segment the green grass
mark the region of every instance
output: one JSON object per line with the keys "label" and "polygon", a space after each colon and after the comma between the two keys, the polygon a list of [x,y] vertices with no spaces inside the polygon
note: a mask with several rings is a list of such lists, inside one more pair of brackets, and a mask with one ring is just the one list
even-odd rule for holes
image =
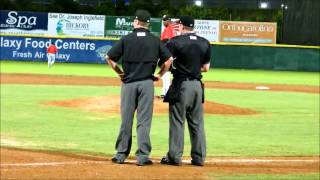
{"label": "green grass", "polygon": [[216,81],[229,82],[234,82],[255,83],[259,83],[264,84],[262,83],[273,84],[279,84],[302,85],[306,85],[319,86],[320,74],[317,72],[304,72],[282,71],[259,70],[257,70],[225,69],[213,69],[208,73],[204,73],[204,80]]}
{"label": "green grass", "polygon": [[[205,125],[207,136],[207,150],[208,156],[312,156],[319,155],[319,105],[319,94],[298,93],[233,90],[222,90],[208,89],[206,92],[207,100],[253,109],[261,112],[261,114],[251,116],[223,115],[211,115],[205,114]],[[46,106],[42,103],[54,100],[63,100],[119,94],[121,89],[117,87],[73,86],[25,85],[17,85],[1,84],[1,136],[5,138],[16,142],[16,144],[1,144],[9,146],[18,146],[26,148],[88,153],[93,154],[113,155],[114,147],[120,124],[120,115],[114,115],[84,111],[80,109]],[[155,115],[152,122],[151,137],[153,147],[152,156],[163,156],[168,149],[168,115]],[[185,156],[189,156],[190,152],[189,136],[186,130],[185,141]],[[133,141],[132,154],[136,148],[136,137],[135,128],[133,128],[134,137]]]}
{"label": "green grass", "polygon": [[[278,92],[266,92],[227,90],[211,90],[206,90],[207,100],[211,100],[220,103],[253,109],[262,113],[252,116],[212,116],[213,125],[206,125],[208,137],[214,139],[214,141],[208,141],[208,146],[214,147],[213,151],[218,152],[218,154],[227,156],[240,154],[250,156],[254,154],[258,156],[283,154],[293,155],[319,154],[319,100],[319,95],[313,94]],[[298,152],[305,152],[301,154]]]}
{"label": "green grass", "polygon": [[117,77],[116,73],[111,70],[113,69],[109,68],[106,64],[92,64],[70,63],[55,63],[53,67],[49,69],[46,62],[32,62],[10,61],[0,61],[1,69],[1,73],[26,73],[39,74],[62,75],[87,76],[102,76]]}
{"label": "green grass", "polygon": [[[212,81],[233,82],[254,83],[281,84],[306,85],[319,86],[319,72],[301,72],[279,71],[256,70],[226,69],[217,69],[213,68],[208,72],[203,74],[205,81]],[[22,73],[45,74],[64,75],[87,76],[101,76],[116,77],[117,75],[105,64],[88,64],[66,63],[56,63],[52,69],[48,69],[46,62],[27,62],[5,61],[0,61],[1,69],[1,73]]]}
{"label": "green grass", "polygon": [[[214,89],[206,89],[206,100],[252,109],[260,112],[260,114],[250,116],[238,115],[213,115],[205,114],[205,126],[207,137],[208,156],[319,156],[319,94],[291,92],[259,91]],[[46,106],[42,103],[54,100],[63,100],[111,95],[119,95],[120,87],[73,86],[43,85],[23,85],[1,84],[1,145],[35,149],[54,150],[109,155],[114,154],[114,147],[120,124],[120,116],[115,114],[107,114],[85,111],[80,109]],[[245,82],[279,84],[293,84],[319,86],[319,73],[263,71],[259,70],[236,70],[214,69],[205,74],[204,80],[230,82]],[[48,69],[45,62],[24,62],[0,61],[1,73],[23,73],[86,76],[116,76],[114,72],[104,64],[85,64],[57,63],[52,69]],[[152,156],[162,156],[168,149],[168,115],[163,115],[155,115],[152,122],[151,137],[153,147]],[[190,155],[190,145],[188,132],[186,130],[185,141],[185,157]],[[134,137],[132,151],[136,150],[136,135],[135,128],[133,128]],[[159,87],[155,92],[159,94]]]}

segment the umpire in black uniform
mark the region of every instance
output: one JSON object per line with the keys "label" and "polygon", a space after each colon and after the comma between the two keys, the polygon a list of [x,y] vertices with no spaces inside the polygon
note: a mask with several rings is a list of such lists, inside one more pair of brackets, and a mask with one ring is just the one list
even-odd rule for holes
{"label": "umpire in black uniform", "polygon": [[[119,75],[122,81],[121,94],[121,115],[122,121],[119,134],[116,143],[116,155],[112,158],[112,162],[122,164],[130,153],[132,142],[132,129],[134,114],[137,109],[137,138],[138,148],[136,152],[137,163],[136,164],[141,166],[153,164],[149,157],[151,151],[150,132],[153,109],[154,93],[154,80],[158,80],[169,68],[172,62],[171,54],[165,46],[161,42],[159,38],[150,33],[148,29],[150,18],[149,12],[142,10],[137,10],[133,24],[134,28],[133,32],[124,37],[111,48],[107,54],[107,61],[111,66]],[[157,65],[158,58],[165,62],[156,76],[153,75]],[[121,57],[123,71],[115,63],[120,60]]]}
{"label": "umpire in black uniform", "polygon": [[189,16],[181,16],[179,23],[179,28],[181,35],[177,36],[170,40],[166,45],[175,59],[172,64],[173,81],[165,98],[164,101],[169,103],[169,119],[170,123],[169,134],[169,150],[165,157],[161,161],[162,164],[180,165],[184,146],[184,128],[185,118],[187,120],[191,142],[191,164],[200,166],[204,165],[206,154],[206,145],[203,114],[204,91],[201,79],[202,77],[201,72],[205,72],[209,70],[210,64],[211,50],[209,41],[195,34],[193,30],[194,28],[194,19]]}

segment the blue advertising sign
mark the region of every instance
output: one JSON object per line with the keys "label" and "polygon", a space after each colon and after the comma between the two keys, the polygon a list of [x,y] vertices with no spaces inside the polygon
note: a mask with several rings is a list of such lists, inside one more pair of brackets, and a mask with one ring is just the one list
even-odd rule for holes
{"label": "blue advertising sign", "polygon": [[47,34],[48,26],[48,13],[39,13],[29,12],[13,11],[1,10],[0,13],[0,29],[2,34]]}
{"label": "blue advertising sign", "polygon": [[53,42],[58,49],[58,53],[56,55],[56,62],[72,62],[95,63],[105,63],[105,58],[106,53],[110,50],[114,42],[109,40],[103,40],[67,38],[51,38],[29,37],[4,36],[0,36],[0,46],[1,50],[0,60],[11,60],[34,61],[47,61],[46,48]]}

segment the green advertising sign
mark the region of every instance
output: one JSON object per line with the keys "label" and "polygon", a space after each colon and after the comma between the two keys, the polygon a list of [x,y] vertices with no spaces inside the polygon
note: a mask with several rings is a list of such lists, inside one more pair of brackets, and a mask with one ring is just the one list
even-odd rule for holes
{"label": "green advertising sign", "polygon": [[[135,17],[129,16],[106,16],[105,23],[105,37],[110,38],[119,38],[128,34],[133,31],[133,18]],[[161,23],[162,23],[160,18],[151,18],[151,20],[149,30],[155,35],[159,37],[160,37],[161,29]]]}

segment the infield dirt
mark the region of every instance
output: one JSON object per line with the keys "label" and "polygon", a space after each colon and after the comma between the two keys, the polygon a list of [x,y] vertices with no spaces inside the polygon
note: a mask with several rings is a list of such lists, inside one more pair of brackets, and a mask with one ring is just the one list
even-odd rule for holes
{"label": "infield dirt", "polygon": [[203,180],[214,179],[214,175],[221,174],[283,174],[306,173],[315,173],[319,172],[319,157],[265,157],[253,158],[239,157],[235,158],[227,157],[212,157],[207,158],[205,167],[191,166],[188,160],[180,166],[161,165],[158,158],[153,158],[154,165],[141,167],[135,165],[135,161],[131,159],[126,164],[113,164],[110,157],[97,157],[82,155],[65,154],[56,152],[44,152],[30,151],[15,149],[1,148],[1,179],[35,179],[39,180],[54,179],[80,179],[93,180],[95,179],[118,180]]}

